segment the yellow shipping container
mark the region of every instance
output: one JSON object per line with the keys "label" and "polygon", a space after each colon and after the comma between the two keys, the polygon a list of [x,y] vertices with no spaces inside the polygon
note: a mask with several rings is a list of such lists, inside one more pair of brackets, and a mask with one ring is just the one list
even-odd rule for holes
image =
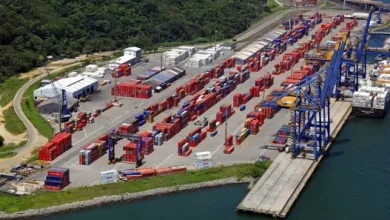
{"label": "yellow shipping container", "polygon": [[281,107],[285,107],[290,108],[294,107],[296,99],[296,97],[288,96],[286,96],[282,98],[277,101],[277,104]]}

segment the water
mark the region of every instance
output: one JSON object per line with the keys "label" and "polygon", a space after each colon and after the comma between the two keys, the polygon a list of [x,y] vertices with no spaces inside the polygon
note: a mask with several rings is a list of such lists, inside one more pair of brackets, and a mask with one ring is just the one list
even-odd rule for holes
{"label": "water", "polygon": [[[341,132],[330,150],[296,203],[287,219],[292,220],[339,220],[351,219],[358,220],[365,220],[369,219],[382,220],[389,219],[390,207],[390,148],[386,142],[386,137],[390,128],[390,115],[383,120],[355,118],[349,120]],[[183,193],[160,197],[146,199],[130,203],[118,204],[110,206],[89,209],[57,216],[43,218],[47,220],[65,220],[69,219],[76,220],[101,220],[110,218],[130,216],[134,219],[163,219],[180,220],[184,219],[191,220],[208,219],[241,220],[255,219],[260,220],[271,220],[272,218],[243,213],[236,213],[235,208],[247,192],[247,185],[235,185]]]}
{"label": "water", "polygon": [[[368,47],[383,47],[385,39],[389,36],[383,35],[378,35],[374,37],[370,37],[368,41]],[[368,55],[367,58],[367,62],[370,63],[375,63],[375,57],[377,56],[372,55]],[[390,31],[390,28],[383,28],[385,29],[381,29],[380,31]]]}
{"label": "water", "polygon": [[[387,136],[390,130],[390,114],[384,120],[376,119],[351,118],[346,124],[333,145],[296,203],[287,219],[292,220],[365,220],[369,219],[382,220],[390,219],[390,169],[390,147],[387,142]],[[246,220],[252,219],[261,220],[269,220],[274,219],[268,217],[236,212],[235,208],[247,192],[246,185],[234,185],[222,187],[195,191],[141,200],[134,202],[89,209],[50,217],[40,218],[46,220],[100,220],[126,218],[143,219],[197,220],[201,219]],[[369,39],[369,46],[381,47],[385,37],[380,36]]]}

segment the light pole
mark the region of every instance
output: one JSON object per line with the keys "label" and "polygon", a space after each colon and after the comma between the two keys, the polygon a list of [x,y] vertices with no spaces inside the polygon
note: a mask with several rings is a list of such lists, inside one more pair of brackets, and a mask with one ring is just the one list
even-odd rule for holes
{"label": "light pole", "polygon": [[162,71],[163,56],[163,48],[161,45],[160,50],[161,48],[160,59],[160,71]]}
{"label": "light pole", "polygon": [[217,39],[217,35],[218,31],[215,31],[214,35],[215,41],[214,51],[216,52]]}

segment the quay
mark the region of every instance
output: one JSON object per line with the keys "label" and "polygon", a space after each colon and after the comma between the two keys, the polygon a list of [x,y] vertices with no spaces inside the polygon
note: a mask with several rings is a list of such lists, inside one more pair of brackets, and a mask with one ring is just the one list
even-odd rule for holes
{"label": "quay", "polygon": [[[275,159],[269,168],[253,187],[238,206],[237,209],[243,211],[253,212],[259,214],[271,215],[274,217],[285,218],[302,190],[324,156],[322,154],[317,161],[312,160],[312,159],[299,157],[299,158],[292,159],[290,154],[284,153],[280,153]],[[352,104],[348,101],[335,101],[335,99],[331,99],[330,113],[332,122],[330,126],[332,140],[336,137],[350,114],[352,109]],[[331,140],[325,147],[325,153],[332,144]]]}

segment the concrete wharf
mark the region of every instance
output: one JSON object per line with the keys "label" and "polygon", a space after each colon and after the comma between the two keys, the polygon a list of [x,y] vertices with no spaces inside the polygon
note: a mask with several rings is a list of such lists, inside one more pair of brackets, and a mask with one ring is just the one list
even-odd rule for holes
{"label": "concrete wharf", "polygon": [[[297,198],[323,157],[322,154],[317,161],[306,158],[298,158],[292,159],[290,154],[284,153],[280,153],[275,159],[271,165],[264,174],[257,182],[238,206],[237,209],[243,211],[247,211],[262,214],[271,215],[274,217],[285,218]],[[330,129],[333,140],[339,132],[350,113],[352,109],[351,102],[345,101],[336,101],[332,98],[331,103],[330,112],[332,121]],[[331,144],[331,140],[325,147],[325,151],[327,151]]]}

